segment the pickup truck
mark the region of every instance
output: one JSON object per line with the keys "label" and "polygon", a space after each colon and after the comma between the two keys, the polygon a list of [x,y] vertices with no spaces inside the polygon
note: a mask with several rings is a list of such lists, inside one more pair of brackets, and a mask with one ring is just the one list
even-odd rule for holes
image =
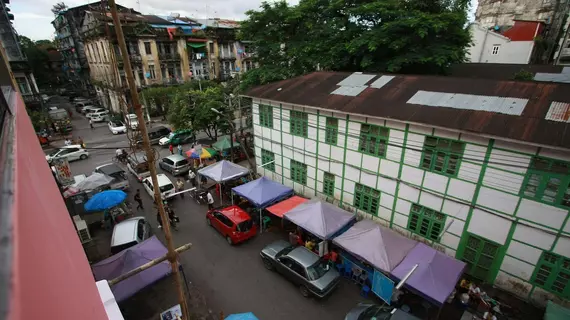
{"label": "pickup truck", "polygon": [[114,163],[108,163],[103,165],[102,165],[95,168],[94,172],[102,173],[113,178],[113,180],[110,184],[110,188],[114,190],[122,190],[124,191],[130,188],[130,185],[125,171],[118,165]]}

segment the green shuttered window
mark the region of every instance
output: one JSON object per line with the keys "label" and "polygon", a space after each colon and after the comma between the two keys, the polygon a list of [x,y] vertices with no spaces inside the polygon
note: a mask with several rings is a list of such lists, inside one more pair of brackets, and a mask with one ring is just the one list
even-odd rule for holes
{"label": "green shuttered window", "polygon": [[421,167],[430,171],[450,176],[457,176],[460,162],[464,151],[465,143],[449,139],[434,137],[425,137],[421,162]]}
{"label": "green shuttered window", "polygon": [[378,210],[380,198],[380,192],[377,190],[361,184],[356,184],[355,189],[354,202],[354,206],[359,209],[371,214],[376,215],[378,214]]}
{"label": "green shuttered window", "polygon": [[535,156],[531,161],[519,195],[552,205],[570,208],[570,163],[563,161]]}
{"label": "green shuttered window", "polygon": [[296,161],[291,159],[291,163],[290,178],[294,181],[301,184],[306,185],[307,181],[307,165]]}

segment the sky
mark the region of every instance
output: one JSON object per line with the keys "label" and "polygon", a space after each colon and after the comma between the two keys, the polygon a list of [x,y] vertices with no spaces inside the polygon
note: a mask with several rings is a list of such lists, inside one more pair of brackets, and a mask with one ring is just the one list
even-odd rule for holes
{"label": "sky", "polygon": [[[118,4],[131,8],[144,14],[167,15],[171,13],[177,13],[183,16],[195,18],[212,18],[216,17],[220,18],[240,20],[245,18],[245,12],[251,9],[258,9],[262,0],[143,0],[117,0]],[[9,6],[14,16],[14,25],[18,33],[33,40],[49,39],[53,39],[55,30],[50,22],[54,20],[54,16],[51,10],[52,6],[62,0],[13,0]],[[95,1],[70,0],[64,1],[69,8]],[[471,14],[472,16],[477,4],[477,0],[471,0],[472,4]],[[286,0],[290,4],[297,4],[300,0]]]}

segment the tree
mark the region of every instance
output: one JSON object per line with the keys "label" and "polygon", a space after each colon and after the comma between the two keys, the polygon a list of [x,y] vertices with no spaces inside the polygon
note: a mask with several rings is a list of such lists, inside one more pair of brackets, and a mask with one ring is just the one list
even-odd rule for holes
{"label": "tree", "polygon": [[464,62],[471,36],[466,28],[468,0],[412,0],[408,1],[392,0],[301,0],[297,6],[289,6],[284,0],[271,4],[264,2],[258,11],[247,11],[247,18],[241,25],[239,38],[249,40],[260,68],[249,71],[242,78],[242,88],[295,76],[318,70],[419,73],[444,73],[450,64]]}
{"label": "tree", "polygon": [[51,10],[53,14],[57,16],[58,15],[68,9],[68,7],[64,2],[60,2],[53,5]]}
{"label": "tree", "polygon": [[32,70],[38,86],[43,86],[51,84],[54,78],[50,69],[50,62],[47,49],[53,49],[53,43],[49,40],[40,40],[35,42],[24,36],[19,37],[20,46],[25,55]]}

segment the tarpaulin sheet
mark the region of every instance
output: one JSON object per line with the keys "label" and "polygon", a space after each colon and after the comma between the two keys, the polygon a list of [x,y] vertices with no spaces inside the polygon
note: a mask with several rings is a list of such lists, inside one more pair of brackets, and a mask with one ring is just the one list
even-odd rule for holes
{"label": "tarpaulin sheet", "polygon": [[285,214],[299,205],[307,201],[308,201],[308,199],[297,196],[292,196],[294,197],[289,198],[271,206],[267,208],[267,210],[276,216],[282,218]]}

